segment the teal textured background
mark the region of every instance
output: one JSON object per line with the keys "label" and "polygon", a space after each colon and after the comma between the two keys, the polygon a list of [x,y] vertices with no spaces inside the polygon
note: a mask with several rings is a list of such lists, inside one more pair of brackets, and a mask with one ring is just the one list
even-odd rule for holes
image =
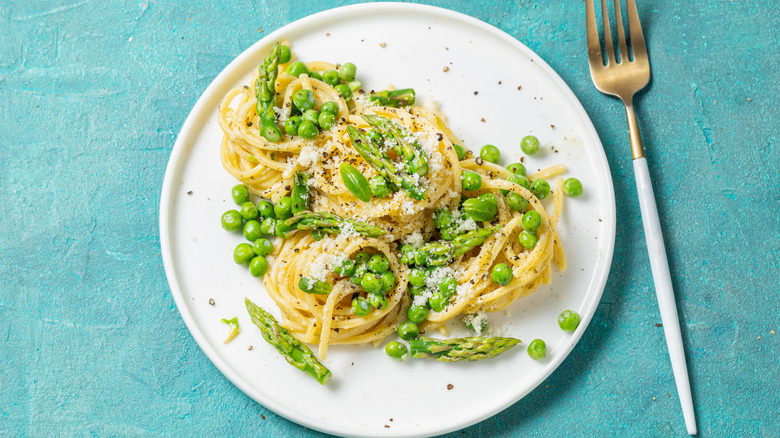
{"label": "teal textured background", "polygon": [[[187,114],[205,88],[233,58],[265,34],[308,14],[353,2],[325,0],[288,3],[267,1],[204,2],[2,1],[0,9],[0,436],[137,436],[306,436],[321,435],[277,416],[243,394],[219,373],[197,346],[177,312],[165,278],[159,249],[158,208],[164,171],[177,134]],[[639,7],[654,70],[651,84],[636,100],[677,297],[701,436],[780,436],[778,320],[780,313],[778,259],[780,220],[778,75],[780,71],[779,4],[774,0],[694,1],[642,0]],[[636,193],[623,111],[617,101],[597,93],[590,80],[585,51],[583,1],[478,1],[428,2],[476,17],[511,34],[540,55],[565,79],[588,111],[602,139],[612,171],[618,208],[617,237],[612,271],[594,320],[571,355],[538,389],[502,413],[451,436],[684,436],[685,430],[655,300]]]}

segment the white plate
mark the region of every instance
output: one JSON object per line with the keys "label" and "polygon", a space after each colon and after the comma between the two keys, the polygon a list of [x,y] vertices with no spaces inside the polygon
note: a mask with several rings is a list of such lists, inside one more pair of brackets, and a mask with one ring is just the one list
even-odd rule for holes
{"label": "white plate", "polygon": [[[439,434],[462,428],[498,413],[526,395],[554,371],[578,341],[594,313],[605,284],[611,262],[615,233],[614,195],[608,165],[597,134],[580,103],[559,76],[532,51],[502,31],[473,18],[446,10],[418,4],[360,4],[331,10],[296,21],[262,39],[238,57],[210,85],[187,118],[175,144],[165,176],[161,202],[161,246],[167,277],[180,314],[196,341],[219,370],[248,395],[274,412],[314,429],[340,435],[371,436],[418,436]],[[543,150],[525,162],[531,172],[555,163],[566,163],[569,176],[578,176],[585,186],[585,195],[577,199],[567,198],[559,230],[570,265],[565,273],[554,273],[552,283],[490,318],[505,334],[521,338],[525,343],[493,360],[453,364],[424,360],[392,361],[379,347],[331,347],[325,364],[335,376],[325,387],[285,362],[251,323],[243,306],[244,296],[279,315],[278,309],[264,292],[260,281],[232,262],[232,250],[242,239],[240,235],[227,233],[220,228],[220,214],[233,207],[229,189],[237,182],[220,166],[219,149],[221,135],[216,112],[222,96],[231,88],[245,84],[273,41],[287,38],[301,59],[356,63],[359,77],[368,89],[390,85],[416,88],[418,99],[433,98],[439,103],[455,133],[464,140],[464,145],[476,151],[487,142],[500,147],[504,166],[520,157],[519,139],[529,133],[539,137]],[[563,333],[557,326],[557,315],[566,308],[580,312],[583,321],[574,334]],[[524,347],[535,338],[543,338],[548,344],[549,358],[539,362],[529,359]],[[231,344],[221,344],[229,330],[219,319],[238,316],[242,332]]]}

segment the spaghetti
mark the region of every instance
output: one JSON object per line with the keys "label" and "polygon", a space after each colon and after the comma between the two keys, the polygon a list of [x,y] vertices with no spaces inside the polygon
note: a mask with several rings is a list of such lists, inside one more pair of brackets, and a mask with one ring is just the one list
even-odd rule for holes
{"label": "spaghetti", "polygon": [[[318,76],[339,66],[323,62],[305,63],[308,73],[288,74],[288,68],[295,60],[294,56],[278,65],[273,104],[276,122],[283,124],[298,112],[293,98],[300,89],[312,92],[316,109],[331,101],[337,105],[336,123],[310,139],[288,134],[273,142],[263,137],[256,89],[263,81],[256,73],[248,85],[229,91],[219,109],[219,123],[224,133],[220,148],[223,167],[256,195],[278,202],[291,193],[297,173],[307,173],[311,211],[334,213],[340,217],[372,224],[385,231],[381,236],[365,237],[344,221],[336,234],[323,237],[301,229],[293,232],[274,247],[272,266],[264,278],[265,289],[282,311],[282,324],[303,342],[319,344],[319,356],[325,358],[329,344],[351,344],[378,343],[407,319],[410,307],[425,306],[444,277],[454,278],[458,285],[442,310],[431,309],[422,324],[430,328],[444,328],[444,323],[457,316],[504,309],[516,299],[533,293],[540,285],[550,283],[552,263],[565,270],[565,257],[557,229],[563,202],[562,178],[558,178],[553,194],[553,207],[550,213],[528,188],[505,179],[512,174],[503,167],[468,156],[459,161],[456,145],[461,143],[446,124],[444,114],[428,106],[379,106],[361,89],[349,98]],[[382,169],[358,151],[347,127],[357,127],[361,133],[377,131],[367,120],[369,115],[379,116],[404,132],[402,140],[418,146],[427,159],[427,171],[422,175],[410,173],[387,139],[376,144],[386,158],[394,162],[400,175],[405,172],[424,188],[424,199],[416,200],[398,186],[390,196],[360,201],[339,176],[339,167],[347,162],[367,178],[383,177]],[[334,268],[355,259],[360,252],[383,255],[395,282],[383,295],[386,303],[359,317],[353,309],[354,301],[368,293],[351,278],[337,275]],[[446,210],[455,218],[451,228],[461,235],[490,227],[497,229],[480,244],[448,260],[446,265],[412,268],[402,251],[424,251],[426,242],[441,242],[443,248],[452,248],[435,222],[434,213]],[[541,219],[536,246],[528,250],[519,242],[523,213],[509,207],[504,193],[518,194]],[[472,198],[486,194],[494,196],[498,212],[489,222],[478,222],[463,215],[460,207],[462,195]],[[314,294],[303,291],[297,282],[306,277],[333,285],[328,294]],[[478,173],[483,181],[478,191],[464,191],[460,179],[464,169]],[[512,280],[501,286],[490,280],[492,269],[501,262],[511,268]],[[414,269],[426,269],[429,275],[425,286],[412,286],[408,278]],[[566,171],[562,164],[530,176],[529,180],[551,177]]]}

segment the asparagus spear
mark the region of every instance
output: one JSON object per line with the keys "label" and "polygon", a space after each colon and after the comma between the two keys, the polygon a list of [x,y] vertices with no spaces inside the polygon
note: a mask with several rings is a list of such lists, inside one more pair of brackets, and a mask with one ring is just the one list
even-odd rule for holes
{"label": "asparagus spear", "polygon": [[415,93],[414,89],[406,88],[407,89],[387,90],[371,93],[369,96],[369,100],[383,106],[395,107],[413,105],[415,101]]}
{"label": "asparagus spear", "polygon": [[310,209],[311,198],[308,185],[309,175],[303,172],[296,172],[294,178],[294,183],[291,197],[292,201],[291,210],[294,215],[302,211],[306,211]]}
{"label": "asparagus spear", "polygon": [[395,122],[380,116],[372,115],[364,115],[363,119],[370,125],[387,139],[389,137],[394,145],[397,152],[404,157],[407,172],[422,175],[427,174],[429,166],[428,165],[427,157],[421,147],[414,138],[413,134],[409,130]]}
{"label": "asparagus spear", "polygon": [[425,197],[425,188],[409,176],[399,172],[394,163],[389,157],[381,152],[368,137],[365,133],[350,125],[347,129],[352,144],[365,160],[371,164],[377,171],[381,175],[397,187],[400,187],[408,193],[411,198],[422,201]]}
{"label": "asparagus spear", "polygon": [[520,343],[519,339],[504,337],[479,337],[469,337],[449,339],[437,339],[422,337],[409,341],[411,355],[415,358],[434,358],[440,361],[452,362],[459,361],[470,361],[491,358],[496,356]]}
{"label": "asparagus spear", "polygon": [[257,113],[260,118],[261,122],[260,132],[263,137],[272,142],[278,142],[281,138],[281,131],[275,120],[275,104],[276,97],[275,84],[278,74],[278,66],[280,58],[280,45],[277,41],[272,47],[269,53],[259,67],[258,78],[255,88]]}
{"label": "asparagus spear", "polygon": [[326,282],[318,280],[314,278],[310,277],[301,277],[298,284],[299,288],[306,293],[314,294],[325,295],[329,294],[332,290],[332,285]]}
{"label": "asparagus spear", "polygon": [[299,230],[308,230],[324,232],[330,234],[339,234],[342,227],[346,224],[351,224],[355,231],[367,237],[379,237],[387,232],[380,227],[364,222],[362,222],[347,218],[343,218],[333,213],[327,212],[316,212],[304,211],[284,221],[286,231]]}
{"label": "asparagus spear", "polygon": [[438,241],[430,242],[417,249],[410,249],[407,257],[406,253],[402,261],[414,261],[416,265],[439,266],[443,266],[448,264],[450,260],[457,256],[462,255],[485,242],[486,239],[502,227],[498,225],[493,227],[480,228],[458,236],[449,241]]}
{"label": "asparagus spear", "polygon": [[331,372],[324,366],[317,359],[309,348],[289,333],[288,330],[278,324],[273,316],[246,298],[245,303],[249,314],[252,320],[258,327],[261,330],[263,338],[277,349],[288,362],[297,368],[309,374],[322,384],[326,384],[332,376]]}

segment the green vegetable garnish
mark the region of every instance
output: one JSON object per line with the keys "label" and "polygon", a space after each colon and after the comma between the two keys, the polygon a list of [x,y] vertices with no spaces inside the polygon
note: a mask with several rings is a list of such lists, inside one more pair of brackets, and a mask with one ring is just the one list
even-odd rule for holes
{"label": "green vegetable garnish", "polygon": [[239,334],[239,325],[237,317],[233,317],[231,320],[225,319],[221,319],[221,321],[231,327],[231,331],[229,333],[227,337],[223,342],[223,344],[229,343],[231,341]]}
{"label": "green vegetable garnish", "polygon": [[326,384],[332,376],[331,372],[319,362],[309,348],[289,333],[288,330],[278,324],[272,315],[254,304],[249,299],[245,299],[245,303],[249,314],[252,320],[262,332],[263,338],[276,348],[279,353],[291,364],[297,368],[309,374],[322,384]]}
{"label": "green vegetable garnish", "polygon": [[364,202],[369,202],[371,199],[371,189],[367,180],[364,175],[353,166],[347,163],[342,163],[339,168],[341,178],[347,188],[355,197]]}
{"label": "green vegetable garnish", "polygon": [[432,358],[442,361],[452,362],[457,361],[472,361],[494,357],[522,342],[518,339],[506,337],[479,337],[471,337],[448,339],[435,339],[423,337],[409,341],[411,354],[415,358]]}

